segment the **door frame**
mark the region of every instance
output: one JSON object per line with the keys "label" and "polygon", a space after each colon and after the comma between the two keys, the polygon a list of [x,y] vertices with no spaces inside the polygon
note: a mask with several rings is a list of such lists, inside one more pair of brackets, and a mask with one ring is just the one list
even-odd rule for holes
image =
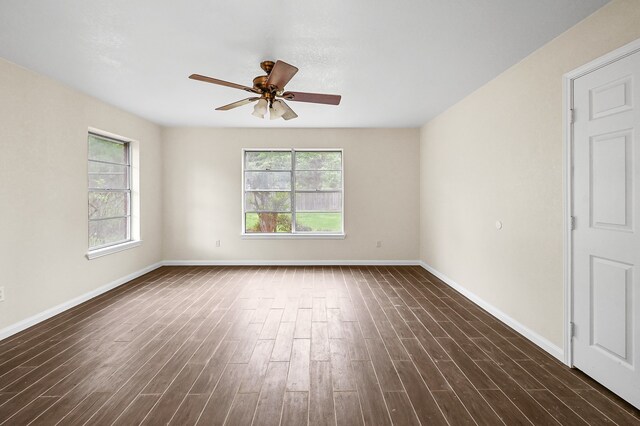
{"label": "door frame", "polygon": [[564,295],[564,324],[563,329],[564,363],[573,368],[572,322],[573,318],[573,270],[572,257],[573,253],[572,232],[573,200],[573,110],[574,106],[573,99],[573,86],[576,79],[640,51],[640,38],[563,75],[563,200],[563,273]]}

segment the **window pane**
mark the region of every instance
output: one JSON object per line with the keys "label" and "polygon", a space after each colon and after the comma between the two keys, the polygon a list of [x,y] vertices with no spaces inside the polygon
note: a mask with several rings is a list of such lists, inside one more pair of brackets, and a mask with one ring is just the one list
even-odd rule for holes
{"label": "window pane", "polygon": [[287,171],[288,172],[245,172],[245,190],[291,190],[291,173]]}
{"label": "window pane", "polygon": [[245,170],[291,170],[291,151],[247,151],[245,154]]}
{"label": "window pane", "polygon": [[95,221],[89,221],[89,246],[90,248],[123,241],[127,240],[127,234],[126,230],[127,226],[127,218],[119,218],[115,219],[111,219]]}
{"label": "window pane", "polygon": [[317,190],[341,190],[342,184],[341,171],[295,171],[295,178],[296,179],[295,186],[296,190],[308,190],[312,191]]}
{"label": "window pane", "polygon": [[342,194],[339,192],[332,193],[332,192],[325,193],[319,192],[321,193],[296,193],[295,200],[297,212],[306,211],[318,211],[323,212],[338,211],[342,211]]}
{"label": "window pane", "polygon": [[128,166],[124,165],[119,165],[100,163],[92,161],[89,161],[88,167],[89,171],[89,188],[104,189],[128,189],[129,185],[129,180],[127,175],[128,171]]}
{"label": "window pane", "polygon": [[88,142],[88,159],[93,160],[104,161],[123,164],[128,164],[127,145],[128,144],[116,142],[90,134],[89,133]]}
{"label": "window pane", "polygon": [[251,192],[245,193],[245,211],[252,212],[260,211],[275,212],[291,212],[291,192],[269,192],[263,191],[261,192]]}
{"label": "window pane", "polygon": [[245,213],[245,232],[250,233],[291,233],[291,214],[287,213]]}
{"label": "window pane", "polygon": [[296,232],[342,232],[342,213],[296,213]]}
{"label": "window pane", "polygon": [[110,217],[126,216],[128,213],[128,193],[124,192],[92,192],[89,193],[89,219],[96,219]]}
{"label": "window pane", "polygon": [[296,170],[341,170],[341,152],[311,152],[304,151],[300,152],[296,152],[295,156],[296,166]]}

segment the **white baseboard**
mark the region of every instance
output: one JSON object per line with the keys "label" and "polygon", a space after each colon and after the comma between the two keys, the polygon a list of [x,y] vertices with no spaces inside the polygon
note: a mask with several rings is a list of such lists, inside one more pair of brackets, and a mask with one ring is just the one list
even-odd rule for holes
{"label": "white baseboard", "polygon": [[335,266],[373,266],[377,265],[386,266],[403,266],[412,265],[410,266],[420,265],[420,262],[416,260],[165,260],[162,265],[169,266]]}
{"label": "white baseboard", "polygon": [[562,362],[565,363],[564,354],[564,350],[539,334],[535,332],[497,308],[445,275],[424,262],[420,260],[419,265],[434,275],[455,290],[476,304],[507,325],[512,328],[545,351]]}
{"label": "white baseboard", "polygon": [[130,281],[156,269],[163,266],[163,262],[158,262],[154,264],[111,282],[82,295],[18,322],[0,330],[0,341],[41,322],[72,308],[90,299],[100,295],[106,292]]}

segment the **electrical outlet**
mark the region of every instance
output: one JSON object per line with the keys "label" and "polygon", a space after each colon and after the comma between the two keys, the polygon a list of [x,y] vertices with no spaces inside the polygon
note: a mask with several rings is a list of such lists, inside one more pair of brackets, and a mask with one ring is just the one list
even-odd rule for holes
{"label": "electrical outlet", "polygon": [[221,245],[221,241],[220,240],[216,240],[215,242],[215,246],[218,247],[222,246]]}
{"label": "electrical outlet", "polygon": [[0,287],[0,302],[3,302],[5,298],[5,296],[4,287]]}
{"label": "electrical outlet", "polygon": [[376,243],[376,247],[378,248],[382,247],[382,241],[377,241]]}

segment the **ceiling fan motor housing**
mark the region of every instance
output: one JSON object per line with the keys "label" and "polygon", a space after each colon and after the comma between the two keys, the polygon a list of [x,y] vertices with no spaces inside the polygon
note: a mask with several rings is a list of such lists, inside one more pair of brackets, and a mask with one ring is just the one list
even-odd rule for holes
{"label": "ceiling fan motor housing", "polygon": [[263,76],[258,76],[253,79],[253,87],[258,90],[264,95],[265,95],[270,92],[266,84],[268,78],[268,74]]}

